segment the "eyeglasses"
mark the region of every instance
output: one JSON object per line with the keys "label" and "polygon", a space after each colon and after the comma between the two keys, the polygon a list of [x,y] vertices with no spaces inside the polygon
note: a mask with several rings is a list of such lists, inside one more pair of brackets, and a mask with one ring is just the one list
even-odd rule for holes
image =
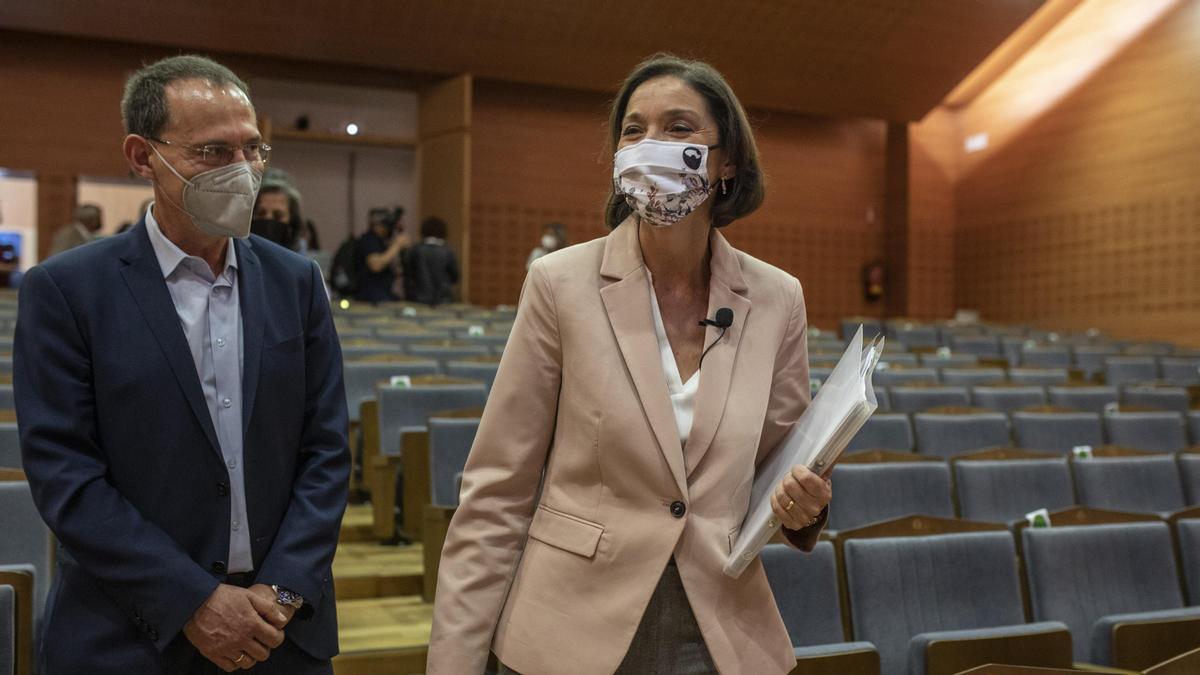
{"label": "eyeglasses", "polygon": [[220,144],[208,144],[201,146],[191,146],[152,137],[146,137],[151,141],[188,150],[203,163],[212,166],[223,166],[233,162],[237,151],[240,149],[246,161],[252,163],[260,162],[264,164],[268,162],[271,150],[271,146],[265,143],[251,143],[239,146],[232,146]]}

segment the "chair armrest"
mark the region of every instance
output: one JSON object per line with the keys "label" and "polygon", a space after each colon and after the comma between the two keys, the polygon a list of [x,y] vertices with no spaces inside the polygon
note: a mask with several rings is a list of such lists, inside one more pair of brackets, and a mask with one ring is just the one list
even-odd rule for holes
{"label": "chair armrest", "polygon": [[14,590],[16,609],[14,632],[14,675],[30,675],[32,671],[34,620],[33,604],[34,586],[34,571],[32,566],[25,565],[0,566],[0,584],[12,586]]}
{"label": "chair armrest", "polygon": [[929,632],[916,635],[909,641],[909,671],[922,675],[950,675],[976,666],[990,663],[1058,668],[1069,668],[1072,660],[1071,635],[1066,625],[1060,622],[1040,622],[986,628]]}
{"label": "chair armrest", "polygon": [[1111,615],[1102,617],[1093,624],[1091,635],[1090,653],[1092,662],[1108,664],[1121,668],[1139,670],[1149,667],[1200,646],[1200,607],[1185,607],[1176,609]]}
{"label": "chair armrest", "polygon": [[794,649],[798,664],[792,671],[792,675],[841,675],[852,672],[856,675],[880,675],[880,658],[875,646],[869,642],[846,642],[800,647]]}

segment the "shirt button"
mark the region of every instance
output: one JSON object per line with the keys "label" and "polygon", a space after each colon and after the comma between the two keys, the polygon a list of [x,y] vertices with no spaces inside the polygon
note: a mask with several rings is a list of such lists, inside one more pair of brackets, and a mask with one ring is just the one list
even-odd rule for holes
{"label": "shirt button", "polygon": [[216,341],[216,345],[219,347],[224,347],[227,341],[223,338],[218,338]]}
{"label": "shirt button", "polygon": [[675,501],[669,507],[672,515],[676,518],[682,518],[686,512],[686,505],[681,501]]}
{"label": "shirt button", "polygon": [[232,404],[232,402],[230,398],[227,397],[223,399],[222,403],[225,408],[230,408]]}
{"label": "shirt button", "polygon": [[214,561],[211,566],[212,571],[218,574],[226,574],[226,564],[222,561]]}
{"label": "shirt button", "polygon": [[217,489],[218,495],[223,497],[228,495],[228,486],[223,482],[217,482]]}
{"label": "shirt button", "polygon": [[240,524],[238,521],[234,520],[231,525],[232,525],[232,530],[237,531],[240,529]]}
{"label": "shirt button", "polygon": [[229,459],[227,463],[227,466],[231,469],[235,469],[237,465],[237,460],[235,459]]}

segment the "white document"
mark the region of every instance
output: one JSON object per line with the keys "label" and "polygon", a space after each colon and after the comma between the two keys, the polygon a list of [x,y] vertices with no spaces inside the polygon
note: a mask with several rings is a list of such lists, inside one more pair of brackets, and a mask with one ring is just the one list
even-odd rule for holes
{"label": "white document", "polygon": [[795,465],[804,465],[818,475],[826,473],[876,409],[877,403],[871,380],[884,346],[884,339],[880,335],[864,352],[863,345],[863,330],[861,325],[842,357],[799,420],[785,438],[762,463],[756,473],[751,495],[750,508],[723,571],[729,576],[737,578],[782,526],[773,512],[770,503],[771,494]]}

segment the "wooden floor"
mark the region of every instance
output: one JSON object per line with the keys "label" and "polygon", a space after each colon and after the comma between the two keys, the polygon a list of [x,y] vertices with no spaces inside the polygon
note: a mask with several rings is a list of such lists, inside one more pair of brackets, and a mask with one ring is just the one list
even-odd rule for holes
{"label": "wooden floor", "polygon": [[370,541],[374,539],[372,531],[373,519],[371,505],[367,504],[352,504],[348,506],[344,515],[339,539],[341,543],[353,543]]}
{"label": "wooden floor", "polygon": [[339,544],[333,565],[337,599],[342,600],[376,598],[403,595],[420,595],[422,591],[423,569],[423,546],[419,543],[401,547],[380,545],[376,543]]}

